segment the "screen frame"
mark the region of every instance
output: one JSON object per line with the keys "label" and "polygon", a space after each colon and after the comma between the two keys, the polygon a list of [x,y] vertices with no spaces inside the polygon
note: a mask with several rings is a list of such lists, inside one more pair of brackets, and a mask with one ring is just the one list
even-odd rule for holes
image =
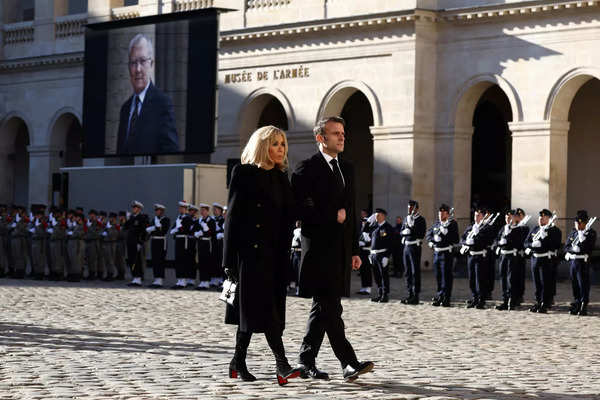
{"label": "screen frame", "polygon": [[[84,135],[82,149],[82,158],[107,158],[124,157],[209,154],[215,151],[217,128],[218,75],[219,27],[219,17],[221,13],[235,10],[223,8],[207,8],[197,10],[147,16],[129,19],[87,24],[85,35],[83,109],[82,123]],[[185,146],[185,151],[173,153],[109,154],[105,152],[106,138],[105,130],[106,119],[109,30],[179,21],[189,21],[189,38],[200,36],[211,39],[194,42],[190,39],[188,49],[188,63],[187,86],[195,89],[187,91]],[[206,65],[206,54],[215,53],[214,69]],[[192,136],[191,131],[204,131],[208,125],[210,130],[203,135]],[[206,91],[214,93],[213,99],[208,96],[199,96],[192,93],[208,93]],[[199,109],[208,111],[205,113],[192,112]],[[200,74],[196,73],[192,74],[191,71],[204,71]],[[97,96],[99,90],[106,95]],[[88,113],[92,108],[94,113]],[[212,124],[208,121],[212,117]]]}

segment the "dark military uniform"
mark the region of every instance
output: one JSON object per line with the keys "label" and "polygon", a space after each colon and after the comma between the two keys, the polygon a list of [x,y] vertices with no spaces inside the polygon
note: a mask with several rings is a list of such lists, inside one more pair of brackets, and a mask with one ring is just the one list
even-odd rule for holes
{"label": "dark military uniform", "polygon": [[426,232],[426,222],[424,217],[418,214],[413,215],[408,215],[405,219],[403,224],[401,233],[402,237],[402,243],[404,247],[403,255],[404,259],[404,265],[406,269],[406,281],[408,294],[408,298],[403,302],[409,304],[418,304],[418,300],[421,287],[421,254],[422,250],[421,245]]}
{"label": "dark military uniform", "polygon": [[187,214],[180,214],[175,221],[170,232],[174,237],[175,243],[175,263],[177,282],[173,287],[174,289],[183,288],[186,286],[188,273],[187,274],[188,258],[188,248],[191,242],[189,236],[193,222],[192,218]]}
{"label": "dark military uniform", "polygon": [[148,226],[148,215],[140,213],[136,214],[132,214],[126,223],[127,234],[126,238],[127,252],[127,263],[129,268],[131,269],[132,277],[143,279],[145,263],[145,254],[144,247],[147,237],[146,227]]}
{"label": "dark military uniform", "polygon": [[84,239],[87,228],[82,221],[78,223],[75,220],[67,230],[67,248],[69,259],[68,281],[79,281],[82,276],[82,271],[85,251],[84,246],[85,246]]}
{"label": "dark military uniform", "polygon": [[[223,269],[221,268],[223,257],[223,246],[224,230],[225,218],[221,215],[212,217],[215,223],[215,235],[213,251],[213,269],[214,285],[219,286],[223,283]],[[213,282],[211,278],[211,285],[213,285]],[[215,206],[213,203],[213,207]]]}
{"label": "dark military uniform", "polygon": [[102,223],[96,219],[89,219],[86,223],[87,229],[85,237],[85,242],[87,262],[87,275],[87,279],[96,279],[100,277],[103,272],[103,268],[102,234],[104,227]]}
{"label": "dark military uniform", "polygon": [[372,286],[372,269],[373,269],[370,258],[371,244],[372,240],[371,233],[376,228],[377,224],[372,224],[365,218],[361,223],[361,229],[359,235],[359,244],[361,264],[359,273],[361,278],[361,289],[357,294],[369,294]]}
{"label": "dark military uniform", "polygon": [[64,279],[65,275],[67,252],[67,247],[66,243],[67,237],[67,225],[63,215],[58,213],[53,219],[51,225],[47,230],[50,235],[49,240],[50,256],[51,260],[50,277],[53,280],[60,280]]}
{"label": "dark military uniform", "polygon": [[16,214],[15,217],[10,225],[11,230],[10,235],[10,242],[11,252],[14,264],[14,277],[21,279],[25,277],[28,249],[28,239],[30,234],[29,229],[29,225],[30,219],[20,214]]}
{"label": "dark military uniform", "polygon": [[126,237],[127,239],[126,220],[122,218],[126,216],[125,212],[121,211],[119,214],[119,222],[116,226],[118,233],[117,241],[115,248],[115,264],[119,274],[118,279],[126,279],[130,272],[128,271],[126,262],[127,254]]}
{"label": "dark military uniform", "polygon": [[[211,279],[215,277],[215,258],[213,254],[213,251],[216,246],[216,222],[209,216],[202,217],[196,222],[197,232],[201,232],[201,235],[198,239],[198,265],[200,272],[200,281],[199,288],[204,289],[209,288]],[[217,285],[214,283],[213,287]]]}
{"label": "dark military uniform", "polygon": [[378,296],[372,300],[379,302],[387,302],[390,290],[389,267],[389,261],[392,253],[393,227],[385,220],[382,224],[377,224],[371,234],[371,240],[370,260],[373,266],[373,271],[378,287]]}
{"label": "dark military uniform", "polygon": [[[116,263],[117,257],[117,248],[120,232],[118,228],[118,224],[114,220],[114,224],[109,221],[106,222],[102,236],[103,237],[102,241],[103,257],[105,268],[105,272],[102,277],[103,280],[110,281],[118,278],[119,274]],[[111,213],[109,218],[116,218],[116,214]]]}
{"label": "dark military uniform", "polygon": [[46,220],[42,215],[38,214],[35,219],[31,222],[30,227],[32,246],[32,269],[34,278],[39,280],[44,278],[47,261],[47,255],[46,251],[47,247],[47,242],[49,235],[47,231],[48,225]]}
{"label": "dark military uniform", "polygon": [[4,277],[5,275],[9,273],[8,242],[9,226],[9,218],[4,209],[1,205],[2,211],[0,214],[0,277]]}
{"label": "dark military uniform", "polygon": [[496,248],[495,252],[499,259],[503,303],[495,308],[501,310],[514,309],[520,302],[520,291],[523,285],[522,281],[523,277],[522,269],[523,245],[528,233],[528,228],[525,226],[519,226],[515,224],[506,224],[499,232],[496,239]]}
{"label": "dark military uniform", "polygon": [[459,240],[459,236],[458,225],[455,220],[448,219],[446,222],[437,221],[427,232],[426,236],[429,246],[434,250],[433,263],[437,286],[437,291],[432,303],[432,305],[449,307],[452,293],[453,283],[454,246],[458,244]]}
{"label": "dark military uniform", "polygon": [[[552,303],[554,294],[554,288],[556,276],[553,270],[558,250],[561,244],[561,232],[559,228],[547,225],[543,227],[538,226],[531,231],[524,244],[526,249],[526,254],[531,255],[531,268],[535,289],[535,295],[536,303],[529,311],[536,312],[545,313]],[[547,215],[551,215],[550,211],[544,210],[540,213]]]}
{"label": "dark military uniform", "polygon": [[[587,315],[587,307],[589,302],[590,282],[590,264],[591,254],[594,248],[597,237],[596,231],[587,227],[583,230],[574,229],[567,238],[565,248],[565,258],[570,264],[570,274],[574,301],[571,305],[570,313],[573,315]],[[576,218],[576,222],[587,223],[588,221],[587,211],[580,210]]]}
{"label": "dark military uniform", "polygon": [[485,304],[485,298],[489,292],[487,287],[488,283],[488,260],[487,258],[488,248],[493,239],[493,232],[483,224],[475,224],[469,225],[462,236],[460,244],[462,244],[461,253],[467,255],[467,264],[469,280],[469,286],[471,291],[472,297],[468,302],[468,307],[484,308]]}
{"label": "dark military uniform", "polygon": [[[162,286],[162,280],[165,276],[165,266],[167,251],[167,236],[170,225],[170,219],[163,214],[161,217],[155,216],[150,227],[146,228],[150,235],[151,258],[154,280],[153,286],[158,286],[159,282],[160,282]],[[157,282],[157,277],[161,280]]]}

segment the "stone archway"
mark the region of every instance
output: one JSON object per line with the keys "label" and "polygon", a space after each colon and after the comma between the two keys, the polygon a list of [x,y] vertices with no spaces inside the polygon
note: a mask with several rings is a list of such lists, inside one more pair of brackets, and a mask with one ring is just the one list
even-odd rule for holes
{"label": "stone archway", "polygon": [[0,176],[0,202],[13,203],[25,206],[29,205],[29,156],[28,147],[30,144],[30,136],[28,127],[25,121],[19,116],[7,116],[0,126],[0,170],[4,171]]}

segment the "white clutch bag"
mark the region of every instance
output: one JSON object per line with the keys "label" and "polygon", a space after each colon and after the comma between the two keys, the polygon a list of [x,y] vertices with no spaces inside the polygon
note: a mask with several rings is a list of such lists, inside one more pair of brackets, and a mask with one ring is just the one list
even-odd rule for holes
{"label": "white clutch bag", "polygon": [[222,301],[228,304],[232,305],[234,304],[236,287],[236,283],[228,279],[223,282],[223,289],[221,294],[219,298]]}

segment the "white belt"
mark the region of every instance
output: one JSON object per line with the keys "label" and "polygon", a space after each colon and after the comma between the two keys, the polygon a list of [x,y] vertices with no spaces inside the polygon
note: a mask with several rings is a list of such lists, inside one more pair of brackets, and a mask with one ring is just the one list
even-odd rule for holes
{"label": "white belt", "polygon": [[211,241],[210,240],[212,239],[209,237],[202,237],[201,240]]}
{"label": "white belt", "polygon": [[152,236],[151,239],[163,240],[163,248],[166,252],[167,248],[167,240],[166,242],[167,237],[165,236]]}
{"label": "white belt", "polygon": [[151,236],[151,239],[158,239],[165,240],[166,238],[166,236]]}
{"label": "white belt", "polygon": [[587,262],[589,258],[589,255],[578,255],[571,253],[567,253],[570,260],[581,259],[585,261],[583,262]]}
{"label": "white belt", "polygon": [[485,257],[487,253],[487,250],[482,250],[480,251],[469,251],[469,254],[472,256],[477,256],[481,255]]}
{"label": "white belt", "polygon": [[436,247],[434,247],[434,252],[438,253],[441,252],[452,251],[453,247],[452,245],[442,248]]}
{"label": "white belt", "polygon": [[389,251],[387,250],[389,249],[379,249],[377,250],[370,250],[370,253],[371,255],[378,254],[385,252]]}
{"label": "white belt", "polygon": [[549,252],[541,253],[533,253],[532,255],[536,258],[550,258],[555,255],[555,252],[551,251],[547,251]]}
{"label": "white belt", "polygon": [[421,239],[417,239],[412,241],[405,240],[405,238],[403,238],[403,244],[408,245],[415,245],[415,244],[419,246],[421,245]]}
{"label": "white belt", "polygon": [[185,242],[184,247],[187,251],[188,245],[188,236],[186,235],[177,235],[174,237],[178,238],[183,239],[181,238],[185,239]]}
{"label": "white belt", "polygon": [[500,253],[503,255],[511,255],[516,256],[518,252],[517,249],[507,250],[502,250],[501,248]]}

